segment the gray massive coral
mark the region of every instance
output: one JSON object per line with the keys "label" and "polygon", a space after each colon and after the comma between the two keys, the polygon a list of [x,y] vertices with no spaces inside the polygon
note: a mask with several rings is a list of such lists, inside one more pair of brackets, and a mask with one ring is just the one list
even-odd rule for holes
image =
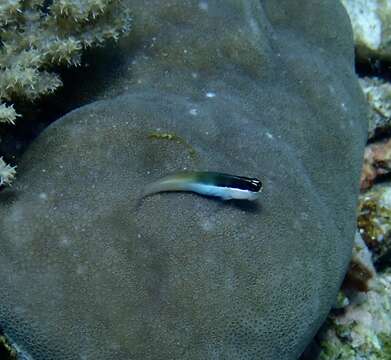
{"label": "gray massive coral", "polygon": [[[115,70],[109,61],[104,61],[104,82],[87,83],[90,104],[79,108],[54,122],[31,145],[18,164],[19,178],[14,187],[0,191],[0,327],[11,342],[33,359],[176,359],[295,360],[322,323],[334,301],[351,256],[360,171],[366,134],[365,103],[353,69],[354,50],[348,17],[337,0],[302,0],[299,8],[292,0],[225,0],[173,0],[128,0],[137,21],[133,43],[124,42]],[[261,200],[253,205],[223,202],[186,193],[158,194],[139,203],[138,197],[146,183],[181,169],[203,169],[260,177],[266,185]],[[95,88],[103,101],[92,101]]]}

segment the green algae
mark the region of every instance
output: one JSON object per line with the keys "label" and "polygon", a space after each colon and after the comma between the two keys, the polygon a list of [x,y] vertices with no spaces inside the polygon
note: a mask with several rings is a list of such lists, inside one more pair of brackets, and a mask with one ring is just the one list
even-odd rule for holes
{"label": "green algae", "polygon": [[198,156],[196,151],[189,143],[179,136],[172,132],[154,132],[150,134],[149,133],[148,138],[152,140],[164,140],[171,141],[177,144],[183,145],[185,147],[193,161],[198,161]]}
{"label": "green algae", "polygon": [[379,338],[383,346],[382,346],[383,348],[382,355],[385,357],[383,358],[388,360],[391,359],[391,336],[390,334],[382,333],[380,335],[379,333]]}
{"label": "green algae", "polygon": [[391,225],[390,221],[391,217],[391,204],[389,200],[390,199],[391,191],[388,186],[378,186],[360,196],[359,203],[359,211],[357,221],[358,227],[363,238],[368,247],[373,251],[374,261],[377,265],[387,261],[391,248]]}
{"label": "green algae", "polygon": [[334,307],[337,309],[345,307],[349,302],[348,298],[346,296],[343,291],[339,291],[337,298],[336,303]]}
{"label": "green algae", "polygon": [[343,360],[354,359],[355,353],[353,349],[347,344],[341,344],[339,342],[337,346],[337,344],[324,342],[322,345],[323,351],[320,356],[318,360],[328,360],[333,359]]}

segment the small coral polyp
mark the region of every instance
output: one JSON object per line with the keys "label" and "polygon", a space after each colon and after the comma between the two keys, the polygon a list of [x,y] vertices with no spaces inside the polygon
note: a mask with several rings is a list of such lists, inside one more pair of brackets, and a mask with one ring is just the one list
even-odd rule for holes
{"label": "small coral polyp", "polygon": [[0,157],[0,186],[10,184],[14,178],[16,173],[15,168],[17,167],[13,167],[5,163],[2,157]]}

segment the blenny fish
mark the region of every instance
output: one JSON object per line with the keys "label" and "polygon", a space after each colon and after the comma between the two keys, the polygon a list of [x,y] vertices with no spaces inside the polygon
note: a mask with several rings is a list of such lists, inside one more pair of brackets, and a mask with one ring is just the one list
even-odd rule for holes
{"label": "blenny fish", "polygon": [[257,179],[215,172],[193,171],[187,172],[179,172],[164,177],[146,186],[143,197],[160,192],[179,191],[192,192],[208,196],[219,197],[225,200],[235,199],[248,200],[255,200],[261,191],[263,186],[261,181]]}

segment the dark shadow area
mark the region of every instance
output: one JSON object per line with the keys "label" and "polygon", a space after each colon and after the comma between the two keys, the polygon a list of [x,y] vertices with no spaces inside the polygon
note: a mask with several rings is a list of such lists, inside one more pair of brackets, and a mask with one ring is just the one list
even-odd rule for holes
{"label": "dark shadow area", "polygon": [[368,140],[368,144],[372,144],[380,141],[387,140],[391,137],[391,129],[389,128],[384,128],[378,127],[377,129],[376,127],[374,134],[371,139]]}
{"label": "dark shadow area", "polygon": [[382,79],[386,81],[391,81],[391,64],[390,62],[373,57],[369,57],[364,61],[356,57],[356,65],[355,63],[356,72],[359,77],[377,77]]}
{"label": "dark shadow area", "polygon": [[388,252],[379,258],[375,264],[375,267],[378,272],[382,272],[391,267],[391,252]]}
{"label": "dark shadow area", "polygon": [[386,185],[390,185],[391,181],[391,171],[390,173],[382,174],[377,175],[373,184],[371,187],[372,189],[374,185],[381,184]]}
{"label": "dark shadow area", "polygon": [[195,193],[192,194],[205,198],[209,200],[217,203],[221,206],[228,206],[233,207],[242,211],[245,211],[251,213],[256,213],[260,211],[261,207],[258,201],[243,200],[233,199],[229,200],[225,200],[219,197],[211,196]]}
{"label": "dark shadow area", "polygon": [[321,352],[321,348],[317,341],[316,340],[312,340],[311,342],[306,348],[299,358],[299,360],[314,360],[318,359]]}
{"label": "dark shadow area", "polygon": [[188,191],[162,191],[158,193],[150,194],[140,197],[136,202],[135,207],[134,205],[134,210],[138,210],[142,204],[144,199],[151,197],[157,194],[165,194],[186,193],[191,194],[197,197],[201,197],[213,202],[217,204],[222,207],[224,206],[228,206],[236,208],[242,211],[245,211],[251,213],[257,213],[261,211],[262,207],[259,201],[241,200],[234,199],[230,200],[225,200],[221,198],[217,197],[200,194]]}
{"label": "dark shadow area", "polygon": [[[298,360],[318,360],[320,356],[322,350],[321,343],[325,336],[325,334],[329,326],[329,321],[326,319],[312,340],[307,346],[306,348],[301,355]],[[331,312],[333,311],[332,309]]]}
{"label": "dark shadow area", "polygon": [[252,213],[256,213],[261,211],[261,205],[258,201],[240,200],[230,200],[226,202],[228,203],[234,207],[240,209],[240,210]]}
{"label": "dark shadow area", "polygon": [[[0,202],[3,203],[9,203],[15,201],[17,198],[17,193],[11,187],[1,186],[0,187]],[[1,360],[1,356],[0,358]]]}

